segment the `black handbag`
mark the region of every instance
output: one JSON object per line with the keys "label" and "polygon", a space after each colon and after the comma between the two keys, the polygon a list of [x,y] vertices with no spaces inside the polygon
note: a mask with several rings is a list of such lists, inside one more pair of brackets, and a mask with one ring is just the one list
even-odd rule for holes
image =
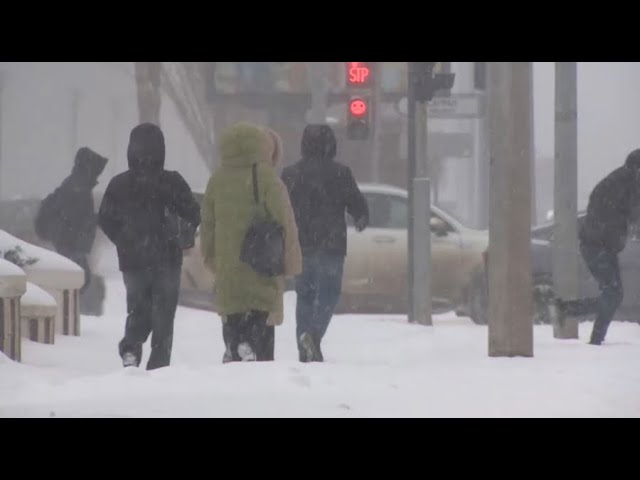
{"label": "black handbag", "polygon": [[[258,274],[265,277],[279,276],[284,274],[284,227],[273,220],[266,219],[264,215],[260,215],[256,213],[245,235],[241,250],[240,260],[248,265]],[[257,166],[255,163],[252,168],[253,193],[255,205],[260,206],[257,181]]]}

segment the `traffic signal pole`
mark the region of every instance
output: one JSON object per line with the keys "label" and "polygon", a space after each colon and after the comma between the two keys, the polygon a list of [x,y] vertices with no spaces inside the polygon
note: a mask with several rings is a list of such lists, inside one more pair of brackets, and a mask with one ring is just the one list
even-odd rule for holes
{"label": "traffic signal pole", "polygon": [[409,205],[408,266],[409,304],[409,322],[432,326],[431,274],[432,270],[431,253],[431,231],[430,227],[431,213],[431,169],[429,164],[427,139],[428,129],[428,103],[438,89],[451,89],[453,85],[454,75],[450,73],[439,74],[434,77],[433,70],[436,62],[409,62],[408,69],[408,177]]}

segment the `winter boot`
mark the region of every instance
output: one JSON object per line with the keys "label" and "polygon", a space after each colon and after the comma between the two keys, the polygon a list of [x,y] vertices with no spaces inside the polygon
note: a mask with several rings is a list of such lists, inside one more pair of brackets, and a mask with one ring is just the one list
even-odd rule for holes
{"label": "winter boot", "polygon": [[238,353],[240,357],[243,362],[256,361],[256,355],[251,347],[248,342],[242,342],[238,347]]}
{"label": "winter boot", "polygon": [[320,362],[324,362],[324,359],[323,354],[321,350],[321,338],[317,335],[313,334],[315,335],[312,335],[313,340],[316,347],[317,352],[317,356],[315,360],[315,361]]}
{"label": "winter boot", "polygon": [[132,353],[128,352],[123,354],[122,358],[123,366],[124,368],[131,367],[137,367],[139,366],[139,362],[135,355]]}
{"label": "winter boot", "polygon": [[319,361],[319,355],[317,346],[313,338],[310,334],[305,332],[300,337],[300,343],[304,352],[306,356],[306,362],[312,362]]}

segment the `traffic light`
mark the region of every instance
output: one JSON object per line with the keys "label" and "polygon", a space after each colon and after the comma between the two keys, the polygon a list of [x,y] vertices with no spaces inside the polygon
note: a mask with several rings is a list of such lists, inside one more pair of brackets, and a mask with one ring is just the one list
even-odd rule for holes
{"label": "traffic light", "polygon": [[449,73],[438,73],[434,75],[434,68],[437,62],[410,62],[410,74],[416,101],[425,102],[432,100],[434,93],[439,90],[448,89],[452,89],[454,82],[455,74]]}
{"label": "traffic light", "polygon": [[346,77],[347,91],[351,94],[347,103],[347,138],[351,140],[368,140],[371,130],[370,122],[372,106],[370,100],[374,83],[373,65],[367,62],[346,62]]}
{"label": "traffic light", "polygon": [[347,137],[351,140],[364,140],[368,139],[370,131],[370,106],[368,98],[361,96],[351,98],[348,104],[347,120]]}
{"label": "traffic light", "polygon": [[372,79],[372,73],[370,65],[366,62],[347,62],[347,85],[351,88],[370,88]]}

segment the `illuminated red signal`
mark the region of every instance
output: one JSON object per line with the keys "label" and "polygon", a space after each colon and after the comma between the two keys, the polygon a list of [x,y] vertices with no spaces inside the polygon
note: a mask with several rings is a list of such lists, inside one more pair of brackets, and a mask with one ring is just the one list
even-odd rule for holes
{"label": "illuminated red signal", "polygon": [[347,82],[349,86],[359,87],[368,86],[370,81],[371,73],[371,69],[366,62],[347,62]]}
{"label": "illuminated red signal", "polygon": [[353,116],[360,117],[366,115],[368,110],[368,106],[366,102],[362,99],[352,99],[349,106],[349,110]]}
{"label": "illuminated red signal", "polygon": [[348,103],[347,117],[347,138],[351,140],[365,140],[369,138],[370,130],[370,97],[357,96],[351,98]]}

